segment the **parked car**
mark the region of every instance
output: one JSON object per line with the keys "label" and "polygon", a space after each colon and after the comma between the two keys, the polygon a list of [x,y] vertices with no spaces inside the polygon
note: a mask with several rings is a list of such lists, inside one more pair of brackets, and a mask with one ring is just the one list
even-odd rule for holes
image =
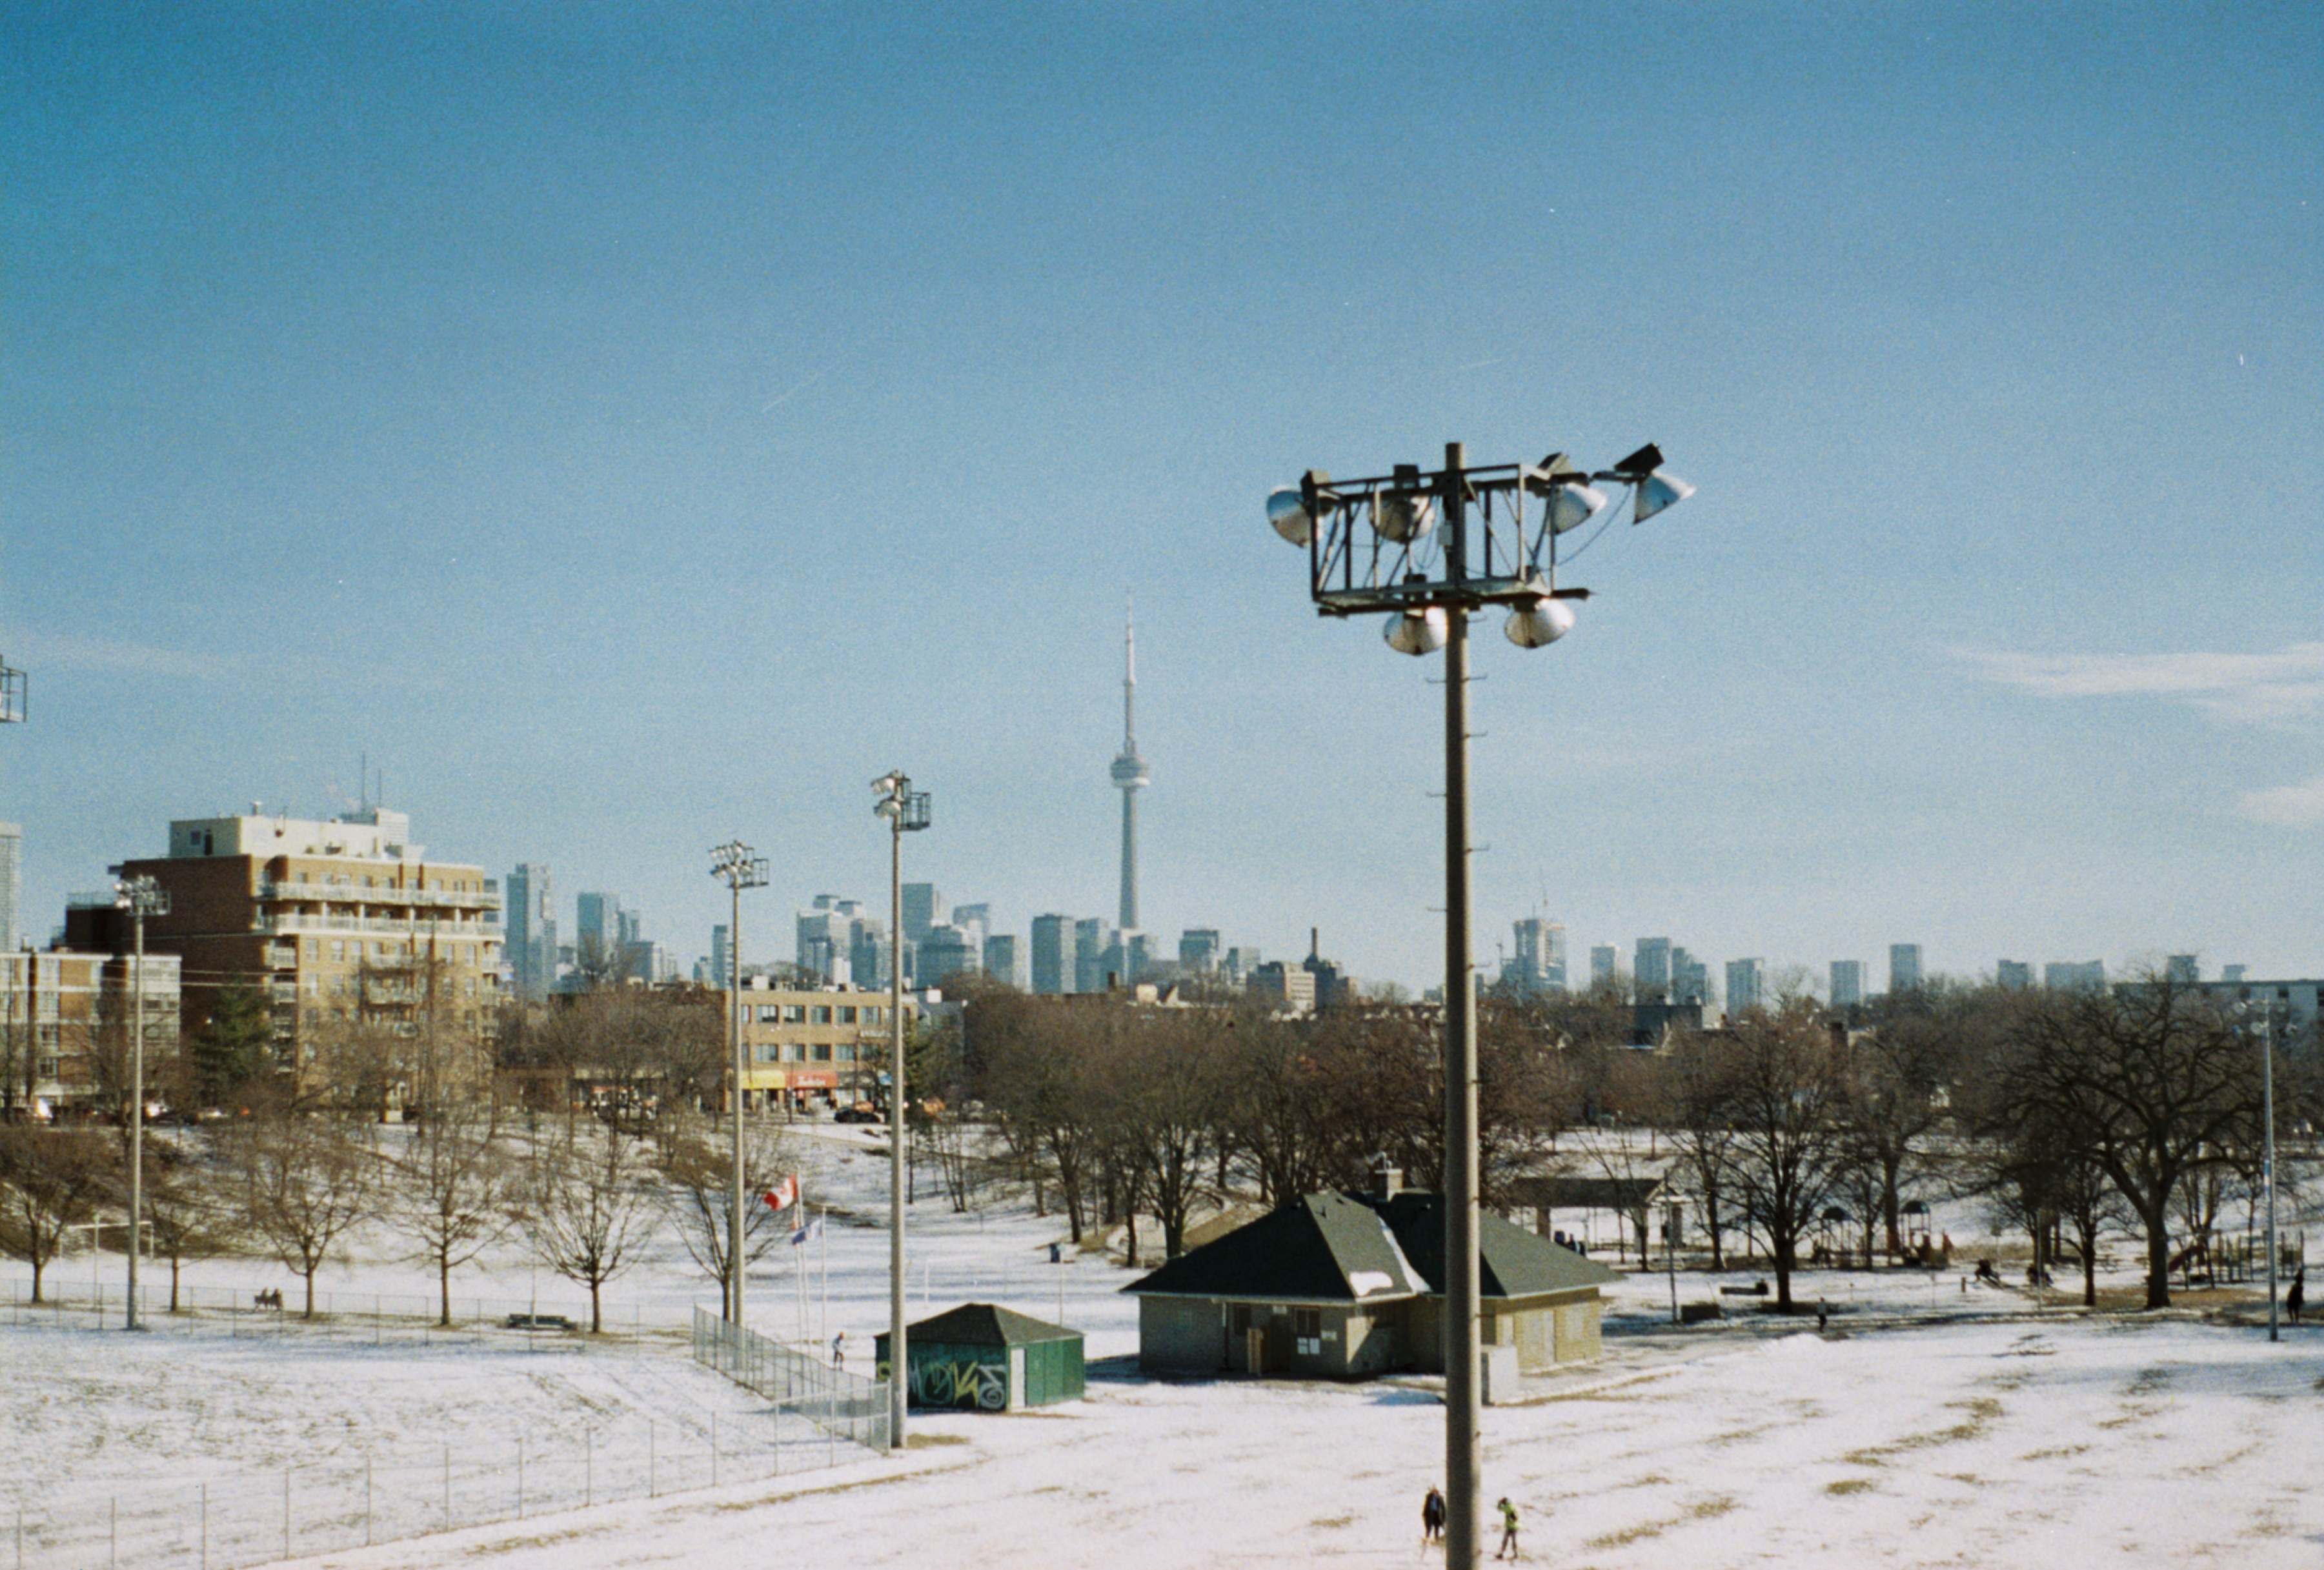
{"label": "parked car", "polygon": [[861,1102],[839,1109],[835,1115],[835,1122],[852,1124],[871,1124],[885,1122],[885,1117],[869,1102]]}

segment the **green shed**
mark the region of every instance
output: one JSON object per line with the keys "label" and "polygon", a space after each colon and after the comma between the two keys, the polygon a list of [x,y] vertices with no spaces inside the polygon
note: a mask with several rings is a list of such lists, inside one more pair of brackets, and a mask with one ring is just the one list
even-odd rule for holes
{"label": "green shed", "polygon": [[[1081,1398],[1084,1390],[1084,1337],[1080,1333],[991,1304],[967,1303],[907,1327],[909,1404],[920,1408],[1000,1411],[1042,1406]],[[890,1363],[889,1334],[875,1339],[879,1374],[885,1379]]]}

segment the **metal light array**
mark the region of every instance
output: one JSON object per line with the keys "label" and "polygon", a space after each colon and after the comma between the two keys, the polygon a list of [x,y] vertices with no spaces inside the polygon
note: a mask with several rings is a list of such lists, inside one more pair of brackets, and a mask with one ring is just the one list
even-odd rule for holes
{"label": "metal light array", "polygon": [[0,658],[0,724],[24,722],[28,716],[28,678],[24,671],[6,665],[4,658]]}
{"label": "metal light array", "polygon": [[874,810],[877,816],[896,820],[899,831],[924,830],[930,827],[931,814],[928,793],[912,791],[909,778],[899,771],[892,771],[872,783],[872,789],[880,793]]}
{"label": "metal light array", "polygon": [[[170,914],[171,905],[169,891],[152,875],[139,875],[133,877],[118,878],[115,885],[116,907],[146,917]],[[121,868],[115,867],[111,870],[118,873]]]}
{"label": "metal light array", "polygon": [[1310,470],[1297,486],[1278,489],[1268,498],[1268,517],[1279,536],[1310,552],[1311,596],[1321,614],[1337,616],[1383,611],[1391,613],[1384,635],[1392,649],[1418,656],[1443,647],[1450,608],[1464,612],[1492,604],[1510,607],[1508,638],[1525,648],[1541,647],[1564,635],[1576,623],[1570,601],[1588,598],[1587,589],[1555,586],[1558,538],[1606,513],[1613,503],[1598,483],[1619,484],[1630,498],[1634,525],[1692,494],[1693,486],[1663,470],[1660,448],[1650,443],[1603,471],[1584,472],[1559,452],[1536,464],[1504,464],[1429,473],[1414,465],[1398,465],[1387,476],[1336,483],[1324,472]]}
{"label": "metal light array", "polygon": [[752,847],[737,840],[710,848],[713,860],[711,873],[726,881],[735,889],[766,886],[770,880],[768,858],[756,856]]}

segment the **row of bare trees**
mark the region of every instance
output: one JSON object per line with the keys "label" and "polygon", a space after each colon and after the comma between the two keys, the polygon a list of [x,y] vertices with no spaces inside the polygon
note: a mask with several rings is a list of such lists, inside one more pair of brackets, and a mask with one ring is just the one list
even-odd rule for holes
{"label": "row of bare trees", "polygon": [[[1242,1004],[1159,1009],[1105,997],[1045,1000],[988,986],[969,1002],[957,1095],[974,1095],[1037,1195],[1052,1191],[1075,1241],[1092,1227],[1124,1224],[1133,1258],[1139,1214],[1157,1219],[1166,1258],[1183,1251],[1188,1225],[1198,1210],[1248,1194],[1272,1204],[1320,1189],[1362,1186],[1379,1165],[1396,1166],[1421,1187],[1436,1185],[1443,1169],[1440,1023],[1434,1011],[1398,1003],[1347,1009],[1295,1020]],[[1480,1115],[1487,1187],[1495,1192],[1571,1120],[1573,1069],[1537,1016],[1489,1004],[1480,1012]]]}
{"label": "row of bare trees", "polygon": [[[2167,1305],[2172,1240],[2204,1237],[2235,1193],[2254,1193],[2261,1131],[2257,1049],[2201,991],[2158,974],[2108,991],[2061,993],[1938,985],[1886,999],[1846,1022],[1802,996],[1634,1050],[1630,1011],[1615,993],[1484,1000],[1479,1018],[1481,1158],[1487,1205],[1508,1204],[1510,1181],[1577,1125],[1651,1130],[1650,1153],[1594,1141],[1581,1159],[1650,1168],[1692,1191],[1718,1266],[1737,1227],[1764,1244],[1785,1307],[1804,1247],[1842,1214],[1859,1228],[1862,1255],[1903,1251],[1905,1203],[1914,1196],[1982,1195],[1991,1214],[2079,1256],[2089,1301],[2100,1236],[2127,1231],[2143,1243],[2150,1306]],[[1360,1187],[1383,1161],[1428,1187],[1443,1174],[1439,1018],[1434,1010],[1377,1004],[1291,1020],[1234,1005],[1163,1009],[1117,997],[1045,999],[988,984],[972,993],[964,1035],[940,1072],[949,1101],[976,1099],[1041,1204],[1052,1195],[1076,1240],[1091,1226],[1157,1218],[1165,1255],[1177,1254],[1196,1210],[1245,1196],[1277,1204],[1312,1190]],[[2288,1124],[2311,1117],[2319,1103],[2313,1044],[2281,1068],[2277,1104]]]}
{"label": "row of bare trees", "polygon": [[[604,1120],[533,1122],[529,1131],[492,1101],[442,1103],[420,1122],[399,1131],[328,1113],[281,1107],[234,1122],[147,1141],[143,1199],[152,1255],[170,1266],[170,1312],[179,1311],[182,1265],[193,1260],[240,1254],[271,1258],[302,1280],[305,1316],[315,1315],[317,1278],[363,1227],[378,1228],[398,1258],[429,1267],[437,1279],[439,1324],[451,1324],[453,1273],[504,1242],[528,1248],[541,1265],[589,1292],[592,1332],[601,1328],[603,1288],[642,1261],[666,1227],[710,1278],[724,1277],[732,1167],[694,1130],[650,1141]],[[32,1301],[42,1301],[45,1269],[93,1224],[125,1248],[127,1186],[123,1141],[114,1131],[0,1126],[0,1252],[31,1265]],[[762,1134],[750,1156],[746,1253],[756,1260],[781,1235],[779,1224],[756,1196],[771,1187],[778,1154]]]}

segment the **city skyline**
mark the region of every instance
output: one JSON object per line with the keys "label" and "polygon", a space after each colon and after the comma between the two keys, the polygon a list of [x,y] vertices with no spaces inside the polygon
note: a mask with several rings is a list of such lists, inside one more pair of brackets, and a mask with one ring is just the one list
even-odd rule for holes
{"label": "city skyline", "polygon": [[[1916,942],[1928,974],[2188,952],[2260,975],[2314,974],[2324,916],[2324,553],[2316,550],[2324,468],[2324,12],[2302,5],[1971,7],[1907,2],[1877,8],[1579,8],[1560,32],[1571,59],[1615,62],[1654,36],[1649,89],[1553,114],[1525,91],[1523,7],[959,14],[935,7],[401,12],[362,5],[148,15],[65,6],[10,15],[21,91],[2,103],[11,374],[0,384],[0,644],[40,699],[0,740],[0,819],[22,825],[22,931],[35,942],[111,863],[160,854],[166,824],[263,800],[309,817],[391,799],[470,864],[553,866],[559,889],[617,890],[688,958],[726,911],[704,851],[739,837],[797,894],[884,889],[888,845],[863,784],[899,766],[933,799],[904,876],[976,891],[1017,934],[1038,913],[1115,909],[1112,653],[1125,593],[1140,610],[1139,744],[1167,766],[1135,799],[1139,913],[1157,932],[1200,925],[1280,957],[1316,926],[1350,972],[1421,991],[1441,983],[1441,662],[1383,651],[1374,623],[1318,620],[1264,498],[1307,469],[1376,474],[1464,441],[1474,461],[1607,461],[1652,440],[1699,492],[1648,524],[1577,532],[1559,580],[1592,591],[1572,635],[1532,653],[1479,637],[1471,757],[1478,954],[1528,913],[1562,920],[1575,953],[1666,932],[1696,955],[1817,967]],[[788,929],[789,905],[745,903],[744,944]],[[1441,93],[1354,91],[1436,60]]]}

